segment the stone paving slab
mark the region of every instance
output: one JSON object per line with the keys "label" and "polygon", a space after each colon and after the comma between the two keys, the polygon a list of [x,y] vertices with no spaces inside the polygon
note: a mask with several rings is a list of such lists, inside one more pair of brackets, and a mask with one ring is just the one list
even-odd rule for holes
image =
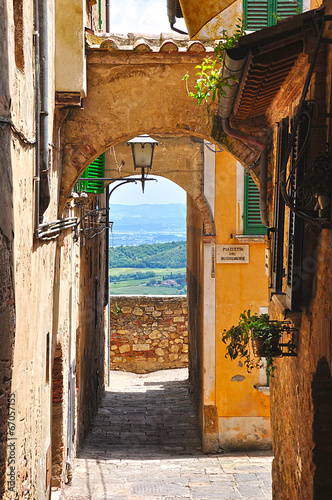
{"label": "stone paving slab", "polygon": [[242,500],[271,500],[271,472],[272,452],[233,453],[206,455],[202,454],[198,431],[198,424],[187,389],[187,369],[176,369],[141,375],[119,372],[111,372],[111,388],[107,390],[90,435],[86,439],[73,465],[73,480],[60,491],[52,491],[52,500]]}

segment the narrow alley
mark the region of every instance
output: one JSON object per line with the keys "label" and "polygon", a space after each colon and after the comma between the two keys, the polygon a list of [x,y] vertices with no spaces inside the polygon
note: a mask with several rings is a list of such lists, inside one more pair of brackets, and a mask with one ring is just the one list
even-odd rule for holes
{"label": "narrow alley", "polygon": [[187,383],[187,369],[173,369],[142,375],[120,372],[111,372],[111,389],[107,390],[92,429],[74,463],[72,484],[65,486],[62,492],[53,492],[52,499],[71,500],[165,500],[182,499],[201,500],[216,499],[220,500],[235,499],[271,499],[271,452],[202,454],[197,422],[188,392]]}

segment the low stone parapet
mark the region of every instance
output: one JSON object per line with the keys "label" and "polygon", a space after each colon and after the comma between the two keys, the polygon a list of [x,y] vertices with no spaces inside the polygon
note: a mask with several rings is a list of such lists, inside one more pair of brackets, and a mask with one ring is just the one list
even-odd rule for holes
{"label": "low stone parapet", "polygon": [[137,373],[146,373],[162,369],[188,367],[188,331],[187,308],[187,297],[179,296],[175,297],[163,296],[110,296],[111,313],[110,324],[110,364],[111,370],[119,370]]}

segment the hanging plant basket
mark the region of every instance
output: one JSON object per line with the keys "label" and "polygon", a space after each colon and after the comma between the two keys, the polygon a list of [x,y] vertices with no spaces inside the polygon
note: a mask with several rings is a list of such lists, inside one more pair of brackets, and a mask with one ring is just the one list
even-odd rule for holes
{"label": "hanging plant basket", "polygon": [[273,359],[277,357],[292,356],[297,356],[297,329],[293,327],[289,321],[271,321],[267,314],[253,314],[248,310],[240,314],[239,323],[233,326],[228,330],[224,330],[222,337],[222,341],[226,344],[226,356],[233,360],[239,357],[244,359],[244,364],[249,372],[254,368],[258,368],[264,366],[264,362],[260,359],[265,357],[267,376],[273,375],[274,368]]}
{"label": "hanging plant basket", "polygon": [[295,356],[297,355],[297,329],[291,326],[291,323],[287,321],[281,322],[269,321],[269,329],[265,330],[253,329],[251,336],[252,338],[252,348],[255,357],[272,357]]}
{"label": "hanging plant basket", "polygon": [[255,357],[265,357],[267,350],[271,357],[281,357],[282,353],[281,349],[279,345],[279,335],[277,334],[272,337],[268,342],[262,337],[258,337],[252,340],[252,346],[253,352]]}

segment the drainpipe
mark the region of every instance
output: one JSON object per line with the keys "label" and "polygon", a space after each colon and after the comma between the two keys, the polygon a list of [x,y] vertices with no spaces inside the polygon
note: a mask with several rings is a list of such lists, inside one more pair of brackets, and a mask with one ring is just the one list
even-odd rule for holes
{"label": "drainpipe", "polygon": [[50,191],[48,175],[49,171],[49,141],[48,118],[49,113],[48,100],[48,0],[36,0],[40,2],[38,7],[39,13],[39,32],[40,74],[40,156],[40,160],[39,175],[40,179],[39,194],[39,217],[38,224],[42,221],[42,217],[50,202]]}
{"label": "drainpipe", "polygon": [[38,232],[39,226],[39,209],[40,187],[40,61],[39,38],[39,0],[35,0],[34,6],[35,10],[35,31],[34,35],[35,55],[35,78],[36,86],[35,91],[36,113],[36,169],[35,182],[36,190],[35,188],[36,220],[36,229]]}
{"label": "drainpipe", "polygon": [[111,10],[110,4],[110,0],[106,0],[106,33],[110,33],[110,8]]}
{"label": "drainpipe", "polygon": [[238,85],[245,67],[248,55],[248,51],[244,46],[243,48],[226,50],[224,61],[222,74],[223,78],[228,78],[229,87],[226,87],[224,95],[219,98],[218,114],[222,119],[222,124],[224,132],[228,135],[236,138],[252,146],[256,147],[261,151],[260,166],[260,212],[262,224],[269,228],[268,216],[267,193],[268,152],[268,143],[259,138],[254,137],[239,130],[231,128],[229,122],[229,118],[232,113],[232,108]]}
{"label": "drainpipe", "polygon": [[223,129],[227,135],[234,137],[260,149],[261,153],[260,162],[260,215],[262,224],[268,228],[269,228],[268,214],[267,195],[267,183],[268,161],[268,148],[269,144],[260,139],[261,138],[254,137],[241,131],[236,129],[232,129],[229,124],[229,118],[223,118],[222,123]]}

